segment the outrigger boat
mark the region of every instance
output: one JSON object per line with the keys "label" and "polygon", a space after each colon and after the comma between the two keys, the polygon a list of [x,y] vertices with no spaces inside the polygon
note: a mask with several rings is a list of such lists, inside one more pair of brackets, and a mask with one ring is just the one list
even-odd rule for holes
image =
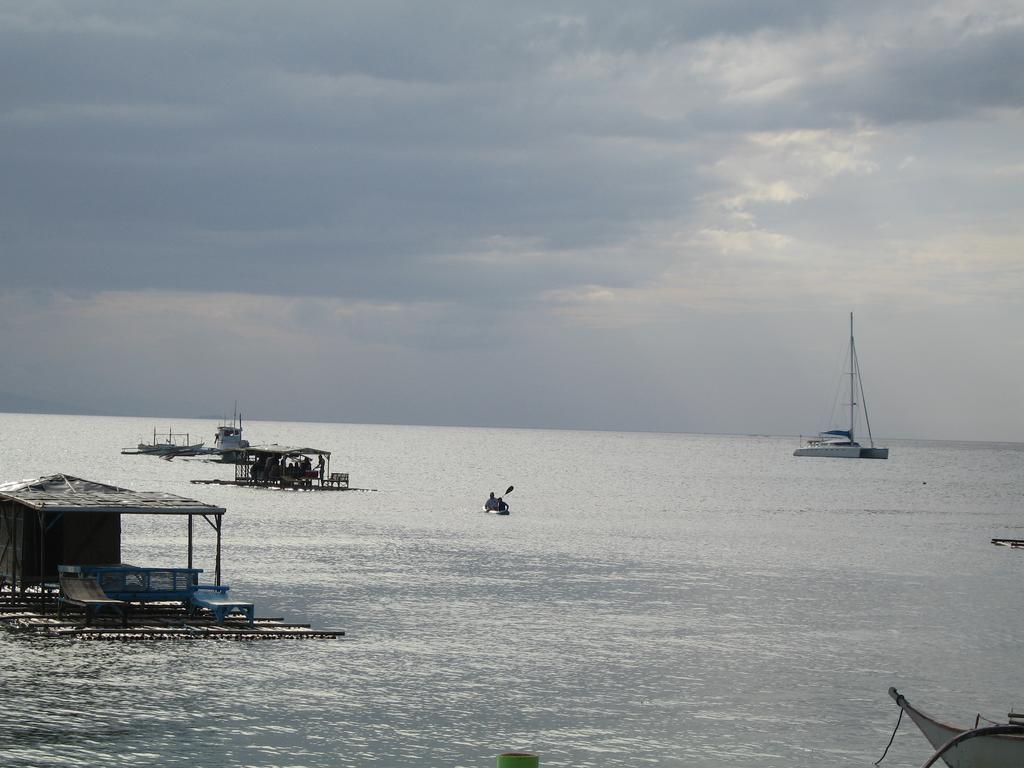
{"label": "outrigger boat", "polygon": [[909,715],[932,746],[936,750],[922,768],[929,768],[941,759],[950,768],[1019,768],[1024,765],[1024,715],[1010,714],[1007,723],[980,725],[982,718],[977,715],[974,728],[962,728],[942,722],[912,705],[892,686],[888,692],[903,712]]}
{"label": "outrigger boat", "polygon": [[120,453],[128,455],[194,455],[204,451],[204,442],[195,443],[191,442],[189,433],[175,433],[170,429],[165,433],[160,433],[154,428],[152,444],[140,442],[135,449],[129,448],[123,449]]}

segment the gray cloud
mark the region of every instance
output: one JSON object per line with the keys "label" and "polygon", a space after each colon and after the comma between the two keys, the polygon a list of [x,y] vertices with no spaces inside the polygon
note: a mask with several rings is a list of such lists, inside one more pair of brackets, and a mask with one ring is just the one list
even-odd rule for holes
{"label": "gray cloud", "polygon": [[966,118],[984,109],[1003,109],[1018,110],[1024,106],[1024,82],[1019,74],[1024,68],[1024,25],[1019,18],[1013,26],[999,26],[995,20],[984,26],[979,19],[968,17],[953,29],[931,29],[929,34],[917,34],[885,41],[856,77],[828,79],[810,91],[811,102],[833,114],[883,123],[906,121],[930,121]]}
{"label": "gray cloud", "polygon": [[[580,3],[248,2],[241,11],[208,3],[0,3],[0,260],[4,275],[0,325],[11,340],[5,350],[27,374],[6,386],[12,398],[32,395],[32,375],[60,370],[70,357],[92,383],[89,407],[97,409],[139,357],[155,369],[148,396],[118,395],[127,408],[210,410],[192,397],[161,386],[162,357],[145,352],[154,339],[207,370],[220,358],[250,377],[285,376],[252,363],[268,337],[286,337],[288,373],[304,384],[335,379],[366,402],[359,419],[482,422],[497,408],[519,422],[657,427],[659,414],[679,413],[671,427],[715,429],[711,415],[728,422],[725,388],[699,387],[700,407],[653,378],[645,390],[629,377],[652,366],[671,382],[686,371],[662,369],[649,337],[734,373],[708,346],[690,345],[691,322],[736,353],[717,314],[737,312],[764,328],[794,331],[772,314],[794,307],[826,314],[836,298],[878,308],[895,295],[931,310],[962,300],[1006,302],[1004,322],[1020,315],[1004,293],[1019,284],[1020,153],[1024,20],[1013,2],[814,3],[704,2],[630,4]],[[482,395],[471,384],[476,367],[515,361],[508,380]],[[222,400],[238,398],[239,376],[223,374],[213,384]],[[625,390],[635,404],[612,420],[605,400]],[[416,369],[419,392],[388,380],[392,370]],[[360,361],[359,369],[302,357],[311,350]],[[44,397],[63,405],[85,397],[56,384]],[[271,398],[249,394],[267,412],[300,417]],[[97,337],[118,339],[118,349],[93,349]],[[208,305],[231,307],[226,319],[209,314]]]}

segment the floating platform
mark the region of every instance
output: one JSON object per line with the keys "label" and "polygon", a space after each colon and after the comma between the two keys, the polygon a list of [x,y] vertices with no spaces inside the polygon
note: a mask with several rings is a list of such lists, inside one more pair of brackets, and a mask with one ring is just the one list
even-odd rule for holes
{"label": "floating platform", "polygon": [[95,617],[86,625],[81,614],[65,612],[63,616],[58,616],[56,591],[21,592],[5,588],[0,591],[0,625],[10,631],[36,637],[118,641],[153,640],[195,640],[206,639],[248,641],[253,640],[310,639],[340,639],[345,637],[345,631],[312,629],[308,624],[287,623],[281,618],[255,618],[252,624],[242,618],[229,618],[218,624],[210,614],[201,612],[192,617],[180,603],[149,603],[132,605],[125,626],[120,616],[104,615]]}
{"label": "floating platform", "polygon": [[377,489],[350,487],[346,484],[332,483],[325,481],[321,484],[317,481],[307,482],[300,480],[284,480],[262,481],[240,480],[210,479],[194,479],[189,482],[194,484],[211,485],[225,485],[276,490],[319,491],[354,491],[373,492]]}

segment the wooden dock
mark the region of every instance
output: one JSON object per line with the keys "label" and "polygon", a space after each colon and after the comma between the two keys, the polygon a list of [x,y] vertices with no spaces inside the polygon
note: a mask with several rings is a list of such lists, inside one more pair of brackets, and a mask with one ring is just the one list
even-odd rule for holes
{"label": "wooden dock", "polygon": [[179,603],[158,603],[132,604],[124,627],[120,616],[106,615],[96,617],[86,624],[82,615],[65,613],[58,618],[56,593],[47,590],[25,592],[3,589],[0,593],[0,625],[10,631],[37,637],[116,641],[159,640],[196,640],[205,639],[247,641],[255,640],[308,639],[342,639],[346,631],[314,629],[308,624],[287,623],[281,618],[255,618],[252,624],[240,618],[229,618],[218,624],[211,615],[201,614],[190,617],[188,611]]}
{"label": "wooden dock", "polygon": [[330,484],[326,481],[322,484],[315,481],[309,482],[285,479],[281,480],[263,481],[212,479],[192,479],[190,483],[205,485],[226,485],[277,490],[314,491],[355,491],[372,492],[377,489],[350,487],[346,485]]}

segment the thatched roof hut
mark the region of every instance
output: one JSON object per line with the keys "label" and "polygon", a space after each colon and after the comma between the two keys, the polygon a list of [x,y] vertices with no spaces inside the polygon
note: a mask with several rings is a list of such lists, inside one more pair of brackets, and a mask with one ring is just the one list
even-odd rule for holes
{"label": "thatched roof hut", "polygon": [[216,584],[221,581],[221,523],[225,509],[187,498],[160,492],[140,492],[62,474],[0,484],[0,582],[20,587],[57,582],[59,565],[110,565],[121,563],[121,514],[148,514],[186,516],[188,529],[188,568],[193,564],[193,524],[195,516],[201,516],[216,531]]}

